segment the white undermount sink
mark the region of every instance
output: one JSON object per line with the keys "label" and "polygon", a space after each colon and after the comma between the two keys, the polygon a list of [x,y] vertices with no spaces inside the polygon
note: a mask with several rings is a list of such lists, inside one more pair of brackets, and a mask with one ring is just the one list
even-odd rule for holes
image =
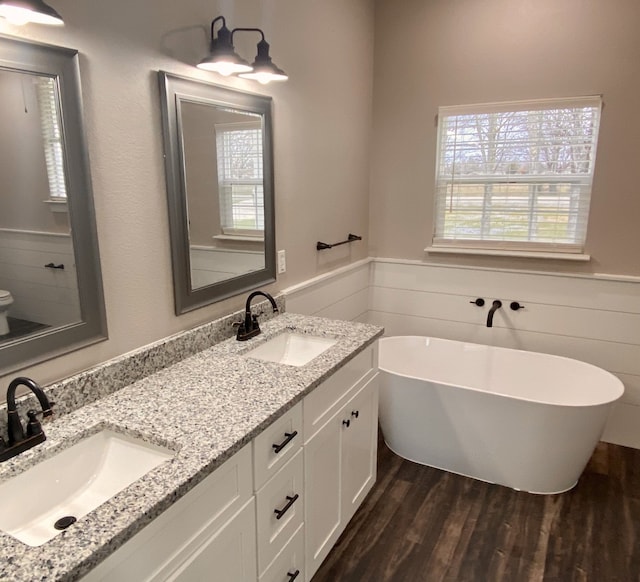
{"label": "white undermount sink", "polygon": [[33,547],[42,545],[78,519],[84,516],[154,468],[172,457],[174,453],[168,449],[108,430],[102,430],[1,484],[0,489],[0,530]]}
{"label": "white undermount sink", "polygon": [[294,366],[302,366],[321,354],[334,345],[338,341],[334,339],[293,332],[286,332],[276,336],[243,355],[249,357]]}

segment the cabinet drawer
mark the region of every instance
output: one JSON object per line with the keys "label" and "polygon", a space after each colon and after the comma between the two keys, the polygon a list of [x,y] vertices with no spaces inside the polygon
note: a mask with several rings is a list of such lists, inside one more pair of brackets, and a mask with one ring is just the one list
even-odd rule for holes
{"label": "cabinet drawer", "polygon": [[197,546],[201,544],[245,505],[252,497],[252,480],[251,447],[247,445],[188,493],[174,504],[83,578],[83,582],[105,581],[124,582],[142,582],[162,578],[162,573],[176,568]]}
{"label": "cabinet drawer", "polygon": [[268,567],[294,533],[303,522],[303,451],[299,450],[256,494],[258,554],[258,571],[261,575]]}
{"label": "cabinet drawer", "polygon": [[301,525],[293,536],[277,556],[262,576],[260,577],[259,582],[304,582],[304,525]]}
{"label": "cabinet drawer", "polygon": [[299,402],[254,439],[253,446],[254,469],[255,491],[259,490],[277,470],[281,467],[295,454],[302,444],[302,402]]}
{"label": "cabinet drawer", "polygon": [[327,379],[317,388],[305,397],[303,405],[304,431],[304,439],[305,443],[316,433],[347,400],[352,394],[352,389],[363,384],[368,378],[374,374],[377,368],[377,342],[375,342]]}

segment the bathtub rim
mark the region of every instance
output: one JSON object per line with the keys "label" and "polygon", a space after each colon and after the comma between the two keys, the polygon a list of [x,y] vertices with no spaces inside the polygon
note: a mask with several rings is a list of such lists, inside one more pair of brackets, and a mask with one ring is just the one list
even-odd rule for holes
{"label": "bathtub rim", "polygon": [[[573,358],[558,355],[506,347],[442,338],[435,336],[405,335],[396,335],[392,336],[384,336],[379,339],[379,358],[378,367],[381,372],[409,379],[428,383],[432,383],[458,389],[468,390],[493,396],[550,406],[567,407],[571,408],[600,406],[613,404],[623,397],[625,390],[624,383],[614,374],[596,365]],[[488,391],[472,386],[421,377],[390,370],[382,365],[382,358],[383,344],[387,341],[399,338],[416,339],[432,339],[449,343],[454,343],[522,353],[537,354],[547,357],[567,361],[596,370],[605,374],[612,379],[619,390],[619,394],[614,398],[603,401],[587,403],[561,403]]]}

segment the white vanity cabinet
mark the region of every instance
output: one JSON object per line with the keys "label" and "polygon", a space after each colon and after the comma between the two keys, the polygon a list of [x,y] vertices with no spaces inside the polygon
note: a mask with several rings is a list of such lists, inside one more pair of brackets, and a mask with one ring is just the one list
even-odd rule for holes
{"label": "white vanity cabinet", "polygon": [[355,357],[279,418],[242,449],[83,578],[83,582],[155,582],[164,581],[201,582],[309,582],[375,481],[376,470],[378,386],[377,347],[375,343]]}
{"label": "white vanity cabinet", "polygon": [[353,360],[309,395],[304,402],[305,442],[305,557],[306,579],[310,580],[335,543],[360,504],[375,482],[376,472],[378,391],[377,356],[376,347],[372,346]]}
{"label": "white vanity cabinet", "polygon": [[252,488],[252,464],[251,445],[247,445],[98,566],[83,578],[83,582],[152,582],[169,580],[187,582],[223,580],[242,582],[255,582],[257,568],[255,504]]}

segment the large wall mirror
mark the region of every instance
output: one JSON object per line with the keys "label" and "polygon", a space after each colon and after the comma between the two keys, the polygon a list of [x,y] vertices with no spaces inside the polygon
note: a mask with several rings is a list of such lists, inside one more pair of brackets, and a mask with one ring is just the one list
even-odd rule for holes
{"label": "large wall mirror", "polygon": [[0,36],[0,173],[2,177],[0,201],[0,375],[106,338],[106,325],[88,159],[84,139],[79,70],[77,51],[8,38]]}
{"label": "large wall mirror", "polygon": [[271,99],[161,72],[159,74],[162,104],[166,168],[176,313],[179,314],[275,281],[275,250],[271,113]]}

